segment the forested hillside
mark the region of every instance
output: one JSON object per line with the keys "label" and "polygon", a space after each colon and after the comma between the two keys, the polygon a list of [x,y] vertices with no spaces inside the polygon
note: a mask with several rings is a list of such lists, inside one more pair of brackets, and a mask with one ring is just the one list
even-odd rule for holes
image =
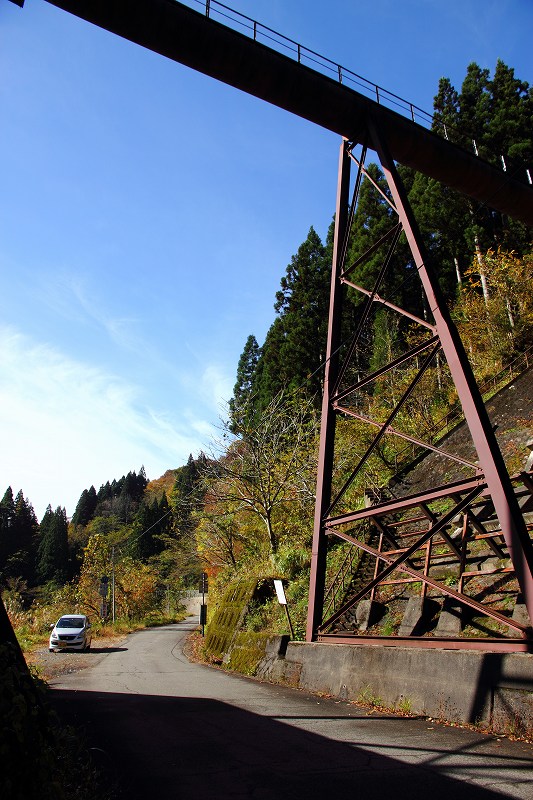
{"label": "forested hillside", "polygon": [[[214,590],[240,575],[286,577],[298,634],[302,633],[306,605],[316,472],[318,430],[324,366],[334,223],[323,243],[313,226],[283,273],[274,302],[274,319],[262,345],[250,331],[236,369],[236,381],[221,442],[150,483],[142,468],[103,486],[84,489],[70,523],[63,508],[48,509],[39,524],[29,500],[8,488],[0,504],[0,572],[4,598],[12,616],[28,612],[28,606],[49,603],[101,613],[100,577],[114,573],[117,614],[132,618],[167,605],[180,588],[195,586],[201,570],[208,570]],[[533,345],[533,260],[530,229],[465,198],[426,176],[399,168],[444,293],[480,383]],[[443,77],[434,100],[434,129],[509,171],[533,167],[533,90],[500,60],[492,73],[471,63],[459,91]],[[349,281],[356,287],[374,284],[387,246],[376,247],[369,259],[360,257],[392,227],[388,188],[378,165],[370,165],[352,221],[348,258],[353,267]],[[406,318],[395,318],[378,308],[356,352],[356,371],[375,370],[409,344],[415,344],[418,334]],[[446,367],[437,361],[426,374],[417,401],[410,404],[407,423],[414,432],[428,431],[454,408],[457,397]],[[407,244],[400,239],[380,293],[421,320],[429,315]],[[367,391],[365,401],[377,417],[384,417],[400,386],[382,380]],[[401,465],[399,453],[382,448],[370,464],[375,485],[384,485]],[[347,288],[342,340],[349,342],[362,315],[362,296],[352,287]],[[249,617],[250,628],[276,627],[280,609],[266,604]],[[364,433],[349,434],[340,424],[340,437],[346,455],[365,448]],[[347,477],[342,451],[336,465],[338,483]]]}
{"label": "forested hillside", "polygon": [[7,490],[0,504],[1,576],[4,602],[14,618],[26,619],[29,604],[39,625],[43,615],[53,616],[69,608],[79,608],[96,616],[111,616],[111,595],[106,596],[106,606],[102,605],[101,576],[114,576],[114,608],[118,617],[137,619],[164,604],[168,612],[179,604],[179,592],[189,583],[198,579],[200,565],[191,542],[190,516],[198,501],[193,499],[201,460],[195,461],[191,456],[187,465],[167,472],[164,476],[150,484],[143,468],[102,485],[97,492],[93,486],[83,490],[71,521],[67,519],[65,508],[58,507],[54,512],[49,505],[39,525],[29,501],[19,492],[14,500],[11,488]]}

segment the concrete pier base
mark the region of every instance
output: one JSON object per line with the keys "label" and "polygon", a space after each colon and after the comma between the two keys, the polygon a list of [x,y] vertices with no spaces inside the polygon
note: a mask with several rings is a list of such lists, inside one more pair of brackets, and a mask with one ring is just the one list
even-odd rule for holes
{"label": "concrete pier base", "polygon": [[269,655],[259,666],[257,675],[265,679],[350,700],[361,701],[370,696],[389,708],[408,709],[413,712],[453,722],[491,725],[503,733],[533,734],[533,654],[480,652],[475,650],[456,650],[379,646],[289,642],[284,656],[279,656],[276,644],[272,639]]}

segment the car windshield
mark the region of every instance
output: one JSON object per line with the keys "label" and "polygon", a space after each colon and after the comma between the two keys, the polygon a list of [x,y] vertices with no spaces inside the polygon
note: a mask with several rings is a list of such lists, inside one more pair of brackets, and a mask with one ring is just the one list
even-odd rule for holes
{"label": "car windshield", "polygon": [[79,629],[83,628],[84,624],[83,619],[79,618],[74,618],[64,617],[59,620],[56,626],[58,628],[64,628]]}

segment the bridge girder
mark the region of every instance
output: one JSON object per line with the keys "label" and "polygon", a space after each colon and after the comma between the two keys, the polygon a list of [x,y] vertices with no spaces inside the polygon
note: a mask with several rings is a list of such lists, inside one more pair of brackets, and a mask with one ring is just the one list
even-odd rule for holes
{"label": "bridge girder", "polygon": [[144,47],[306,119],[353,142],[364,143],[370,126],[378,128],[394,161],[419,171],[502,213],[533,226],[533,188],[409,119],[347,86],[174,0],[46,0],[51,4]]}

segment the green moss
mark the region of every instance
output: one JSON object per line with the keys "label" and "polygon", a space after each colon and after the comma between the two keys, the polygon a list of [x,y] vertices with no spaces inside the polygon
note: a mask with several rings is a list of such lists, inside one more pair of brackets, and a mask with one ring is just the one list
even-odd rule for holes
{"label": "green moss", "polygon": [[266,645],[270,635],[266,633],[255,633],[247,631],[242,631],[236,635],[233,644],[227,663],[228,668],[239,672],[246,675],[255,675],[258,665],[265,653]]}
{"label": "green moss", "polygon": [[237,633],[244,619],[248,605],[251,601],[257,585],[257,578],[253,578],[230,584],[208,623],[206,636],[205,647],[206,654],[215,661],[221,662],[224,656],[231,648],[232,641]]}
{"label": "green moss", "polygon": [[204,648],[205,655],[210,660],[221,663],[231,669],[247,674],[254,674],[258,664],[264,654],[267,640],[273,635],[285,632],[284,626],[279,631],[276,622],[276,615],[281,616],[281,608],[274,599],[273,577],[255,576],[250,578],[239,580],[229,585],[208,622]]}

